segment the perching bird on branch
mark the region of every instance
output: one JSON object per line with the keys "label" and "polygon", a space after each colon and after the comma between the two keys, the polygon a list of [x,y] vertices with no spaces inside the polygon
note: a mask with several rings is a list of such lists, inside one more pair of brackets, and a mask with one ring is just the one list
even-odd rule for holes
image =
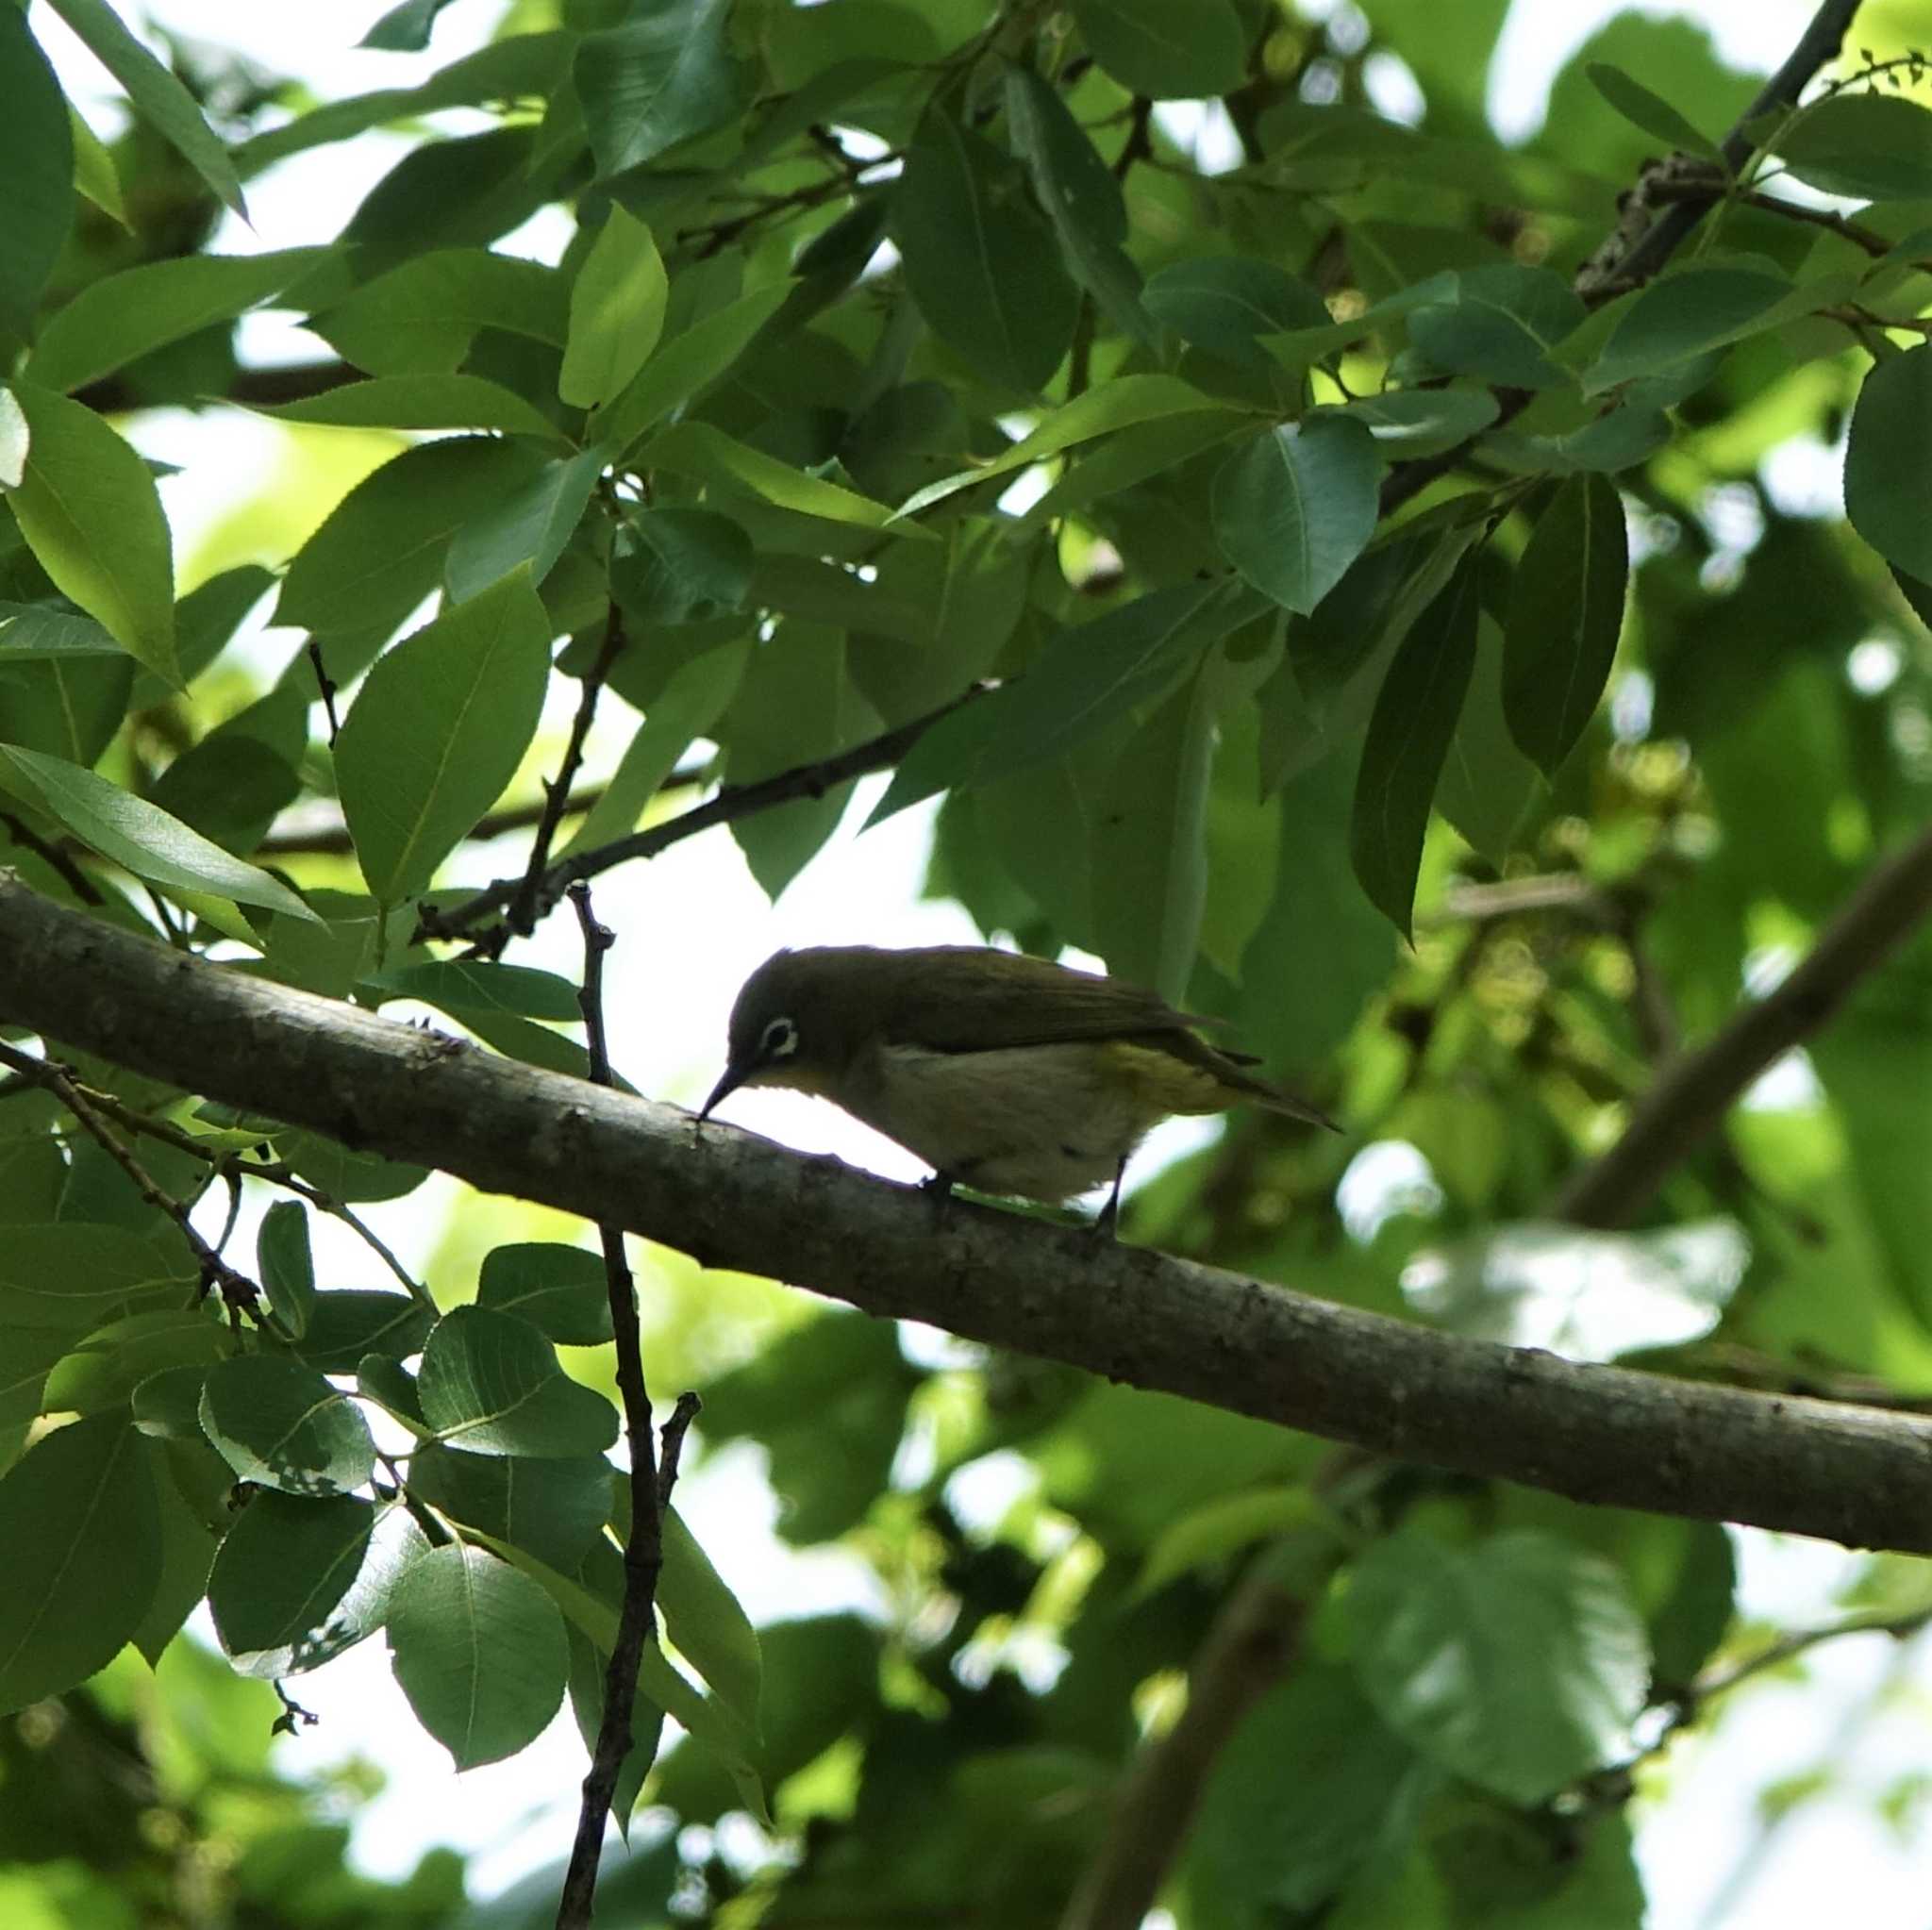
{"label": "perching bird on branch", "polygon": [[1244,1101],[1337,1131],[1324,1113],[1253,1074],[1254,1060],[1211,1046],[1194,1029],[1203,1023],[1139,986],[992,948],[960,946],[903,949],[832,947],[777,952],[745,981],[730,1016],[727,1066],[701,1110],[701,1120],[740,1086],[780,1086],[822,1096],[932,1164],[941,1191],[956,1185],[1058,1203],[1112,1182],[1101,1226],[1113,1226],[1125,1162],[1150,1127],[1170,1115],[1214,1113]]}

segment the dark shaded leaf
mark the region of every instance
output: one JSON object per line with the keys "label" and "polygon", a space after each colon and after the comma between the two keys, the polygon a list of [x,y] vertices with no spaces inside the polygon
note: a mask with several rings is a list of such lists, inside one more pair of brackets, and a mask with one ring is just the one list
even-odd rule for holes
{"label": "dark shaded leaf", "polygon": [[1368,897],[1405,935],[1409,934],[1414,892],[1430,806],[1474,666],[1479,608],[1475,568],[1466,560],[1411,629],[1392,660],[1375,703],[1358,773],[1349,843],[1356,873]]}
{"label": "dark shaded leaf", "polygon": [[1614,486],[1602,475],[1585,474],[1562,484],[1540,520],[1516,571],[1507,624],[1502,705],[1515,742],[1548,774],[1553,775],[1587,726],[1608,679],[1621,632],[1628,571],[1628,547],[1623,506]]}

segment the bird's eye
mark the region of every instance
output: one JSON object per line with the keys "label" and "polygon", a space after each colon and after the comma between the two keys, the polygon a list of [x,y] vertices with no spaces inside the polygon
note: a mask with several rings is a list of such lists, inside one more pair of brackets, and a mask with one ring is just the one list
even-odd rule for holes
{"label": "bird's eye", "polygon": [[798,1041],[797,1027],[789,1017],[778,1017],[768,1023],[760,1038],[759,1053],[762,1058],[773,1060],[788,1057],[795,1053]]}

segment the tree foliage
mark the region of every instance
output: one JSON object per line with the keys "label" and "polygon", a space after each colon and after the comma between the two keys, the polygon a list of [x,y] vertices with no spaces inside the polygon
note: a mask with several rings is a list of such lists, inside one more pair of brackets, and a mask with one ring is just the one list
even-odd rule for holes
{"label": "tree foliage", "polygon": [[[576,987],[504,957],[579,881],[697,832],[730,838],[774,897],[833,836],[861,774],[890,773],[872,819],[940,796],[928,887],[1030,952],[1080,948],[1213,1019],[1348,1121],[1352,1144],[1247,1121],[1134,1196],[1128,1237],[1386,1315],[1679,1375],[1893,1404],[1932,1378],[1932,1267],[1924,1168],[1932,953],[1867,945],[1809,1021],[1856,994],[1774,1090],[1650,1121],[1658,1069],[1734,1039],[1751,1002],[1931,815],[1932,95],[1903,0],[1839,50],[1850,7],[1823,7],[1799,65],[1758,99],[1689,25],[1620,15],[1557,75],[1543,130],[1506,147],[1482,116],[1499,7],[1369,0],[1319,25],[1271,0],[516,0],[485,43],[410,86],[324,102],[201,51],[165,66],[98,0],[48,0],[126,92],[128,125],[109,144],[71,113],[25,13],[1,7],[0,826],[32,891],[281,987],[367,1008],[422,1001],[505,1057],[582,1075]],[[108,1723],[140,1651],[168,1699],[226,1696],[179,1630],[204,1598],[234,1672],[284,1682],[379,1636],[418,1719],[463,1768],[520,1751],[567,1700],[594,1743],[638,1522],[662,1541],[618,1820],[641,1800],[687,1824],[749,1810],[770,1853],[752,1867],[668,1836],[625,1875],[621,1921],[847,1922],[1130,1924],[1158,1897],[1184,1926],[1637,1923],[1628,1809],[1638,1730],[1690,1722],[1740,1649],[1723,1528],[1378,1461],[1225,1412],[1015,1356],[919,1366],[883,1323],[814,1317],[704,1384],[703,1441],[759,1443],[793,1543],[841,1542],[888,1583],[893,1611],[749,1623],[688,1522],[617,1466],[606,1267],[575,1244],[516,1239],[436,1291],[381,1255],[380,1287],[325,1277],[309,1223],[409,1195],[426,1173],[116,1065],[0,1011],[0,1805],[10,1856],[93,1872],[44,1890],[46,1922],[97,1922],[103,1883],[139,1901],[183,1880],[110,1816],[29,1849],[36,1786],[73,1725]],[[173,407],[259,410],[320,478],[346,433],[381,436],[383,457],[286,546],[193,580],[128,423]],[[408,143],[336,236],[258,253],[217,220],[279,162],[377,130]],[[455,1922],[450,1869],[293,1906],[279,1872],[338,1853],[295,1821],[245,1849],[227,1921]],[[1666,1178],[1573,1226],[1567,1190],[1634,1115]],[[541,771],[520,876],[483,890],[471,836]],[[303,317],[325,357],[254,367],[237,327],[261,309]],[[963,1520],[953,1477],[1001,1455],[1026,1471],[1003,1520]],[[1902,1629],[1932,1601],[1917,1569],[1875,1560],[1860,1601]],[[1364,1215],[1343,1173],[1374,1141],[1425,1175]],[[1788,486],[1844,432],[1843,522]],[[431,51],[441,0],[407,0],[367,43]],[[561,208],[570,239],[541,260],[505,239]],[[573,797],[586,739],[623,721],[601,782]],[[222,1225],[242,1201],[268,1207],[252,1256]],[[216,1830],[207,1789],[173,1799],[177,1830]]]}

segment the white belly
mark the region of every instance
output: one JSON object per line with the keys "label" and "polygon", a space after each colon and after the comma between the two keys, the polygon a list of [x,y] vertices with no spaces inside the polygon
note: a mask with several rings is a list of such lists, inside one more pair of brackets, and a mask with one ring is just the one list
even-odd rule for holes
{"label": "white belly", "polygon": [[976,1189],[1057,1202],[1113,1182],[1120,1164],[1160,1115],[1102,1076],[1099,1052],[1091,1043],[1071,1043],[966,1053],[935,1052],[895,1045],[868,1056],[830,1096],[845,1109],[928,1161],[936,1171]]}

